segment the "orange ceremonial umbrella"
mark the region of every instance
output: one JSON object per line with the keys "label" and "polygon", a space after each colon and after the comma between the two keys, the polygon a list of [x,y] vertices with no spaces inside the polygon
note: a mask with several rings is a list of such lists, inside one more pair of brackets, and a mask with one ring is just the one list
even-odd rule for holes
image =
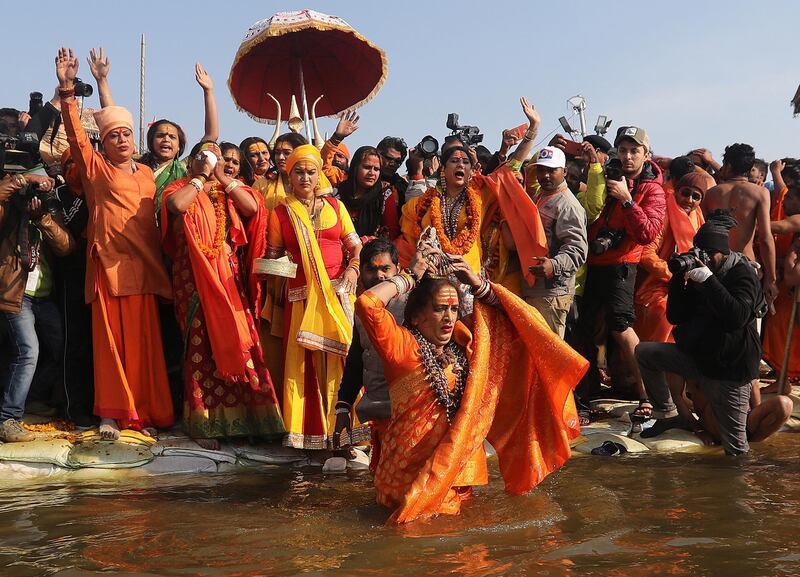
{"label": "orange ceremonial umbrella", "polygon": [[356,31],[341,18],[309,10],[279,12],[271,17],[254,23],[246,34],[236,54],[228,81],[229,88],[237,107],[257,120],[280,122],[281,105],[287,106],[296,95],[303,102],[306,123],[308,123],[308,100],[315,99],[315,113],[324,116],[333,115],[363,105],[378,93],[387,75],[388,63],[385,53]]}

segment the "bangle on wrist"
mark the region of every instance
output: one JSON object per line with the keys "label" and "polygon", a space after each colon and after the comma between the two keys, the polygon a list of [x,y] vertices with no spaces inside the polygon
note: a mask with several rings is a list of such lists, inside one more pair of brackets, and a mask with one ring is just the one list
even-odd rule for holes
{"label": "bangle on wrist", "polygon": [[239,180],[235,179],[233,179],[225,188],[225,193],[229,193],[242,184]]}
{"label": "bangle on wrist", "polygon": [[196,189],[198,193],[203,189],[204,185],[204,182],[199,178],[195,177],[190,180],[188,184],[192,186]]}

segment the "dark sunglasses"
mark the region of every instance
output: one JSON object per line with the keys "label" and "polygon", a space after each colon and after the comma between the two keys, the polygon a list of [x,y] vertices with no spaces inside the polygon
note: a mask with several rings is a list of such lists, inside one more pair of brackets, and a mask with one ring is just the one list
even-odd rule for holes
{"label": "dark sunglasses", "polygon": [[687,187],[683,187],[679,192],[682,196],[686,198],[690,198],[696,201],[702,201],[702,196],[699,192]]}

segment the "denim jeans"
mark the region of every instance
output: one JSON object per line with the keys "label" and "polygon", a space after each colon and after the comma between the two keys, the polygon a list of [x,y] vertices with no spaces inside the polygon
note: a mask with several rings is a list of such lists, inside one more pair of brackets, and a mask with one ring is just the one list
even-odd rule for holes
{"label": "denim jeans", "polygon": [[[11,418],[22,419],[26,400],[36,370],[40,352],[40,339],[50,351],[54,360],[61,360],[63,348],[63,328],[60,314],[54,302],[48,298],[38,298],[25,295],[19,313],[1,312],[7,324],[9,338],[10,362],[0,381],[2,392],[2,403],[0,407],[0,422]],[[51,381],[58,373],[57,365],[52,375],[41,373],[42,378]]]}

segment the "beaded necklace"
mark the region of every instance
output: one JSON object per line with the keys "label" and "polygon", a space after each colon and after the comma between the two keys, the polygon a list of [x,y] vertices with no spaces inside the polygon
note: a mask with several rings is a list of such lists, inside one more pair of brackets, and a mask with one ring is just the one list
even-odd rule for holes
{"label": "beaded necklace", "polygon": [[[437,356],[434,345],[427,340],[416,328],[411,328],[411,332],[418,344],[425,376],[438,403],[446,410],[448,422],[452,422],[461,403],[469,372],[469,367],[464,349],[452,341],[446,345],[442,354]],[[449,388],[445,369],[452,364],[456,382],[452,392]]]}
{"label": "beaded necklace", "polygon": [[441,199],[444,224],[444,231],[449,239],[453,239],[456,235],[458,231],[458,219],[461,211],[467,201],[466,187],[451,201],[446,192],[442,192]]}

